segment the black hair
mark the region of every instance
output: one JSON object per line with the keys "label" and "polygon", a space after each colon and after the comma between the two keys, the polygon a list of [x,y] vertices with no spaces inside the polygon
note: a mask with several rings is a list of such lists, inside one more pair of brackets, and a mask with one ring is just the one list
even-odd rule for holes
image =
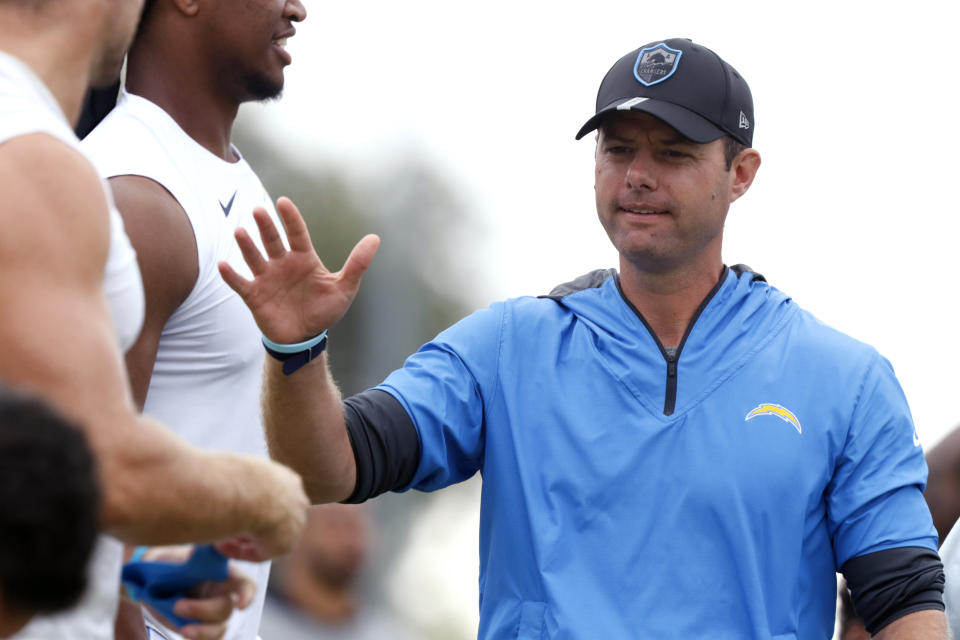
{"label": "black hair", "polygon": [[739,153],[749,147],[735,139],[729,135],[723,135],[724,153],[727,171],[731,169],[733,161]]}
{"label": "black hair", "polygon": [[83,433],[44,401],[29,395],[0,388],[0,590],[5,607],[20,614],[51,613],[75,605],[86,587],[88,562],[98,533],[101,492],[94,456]]}

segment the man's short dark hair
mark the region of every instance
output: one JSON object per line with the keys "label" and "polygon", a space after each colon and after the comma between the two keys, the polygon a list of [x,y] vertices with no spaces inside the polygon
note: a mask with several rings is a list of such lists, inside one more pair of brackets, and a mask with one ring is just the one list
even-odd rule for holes
{"label": "man's short dark hair", "polygon": [[59,611],[76,604],[86,587],[88,562],[98,533],[101,491],[94,457],[82,432],[45,402],[32,396],[0,387],[0,590],[5,607],[24,615]]}
{"label": "man's short dark hair", "polygon": [[731,169],[733,161],[739,153],[747,148],[747,146],[736,140],[732,136],[726,135],[723,137],[724,153],[727,171]]}

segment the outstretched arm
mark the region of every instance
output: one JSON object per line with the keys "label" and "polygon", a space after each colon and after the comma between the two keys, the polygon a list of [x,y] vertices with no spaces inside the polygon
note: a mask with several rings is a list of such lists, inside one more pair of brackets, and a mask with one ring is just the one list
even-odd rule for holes
{"label": "outstretched arm", "polygon": [[892,622],[874,636],[878,640],[947,640],[947,633],[946,620],[943,612],[934,610],[924,610],[909,614]]}
{"label": "outstretched arm", "polygon": [[102,520],[105,530],[132,544],[160,544],[215,540],[245,534],[253,544],[234,548],[242,555],[278,556],[294,544],[305,520],[306,501],[298,477],[285,467],[246,456],[199,451],[153,421],[141,417],[135,412],[103,290],[103,277],[109,241],[109,222],[106,198],[95,170],[82,155],[52,137],[40,134],[19,137],[4,143],[0,149],[0,187],[4,233],[0,235],[0,297],[4,302],[4,313],[0,315],[0,342],[5,350],[0,362],[0,378],[15,386],[35,391],[84,426],[98,461],[104,493]]}
{"label": "outstretched arm", "polygon": [[[222,277],[246,302],[263,334],[272,341],[285,344],[302,342],[328,329],[341,319],[354,299],[363,274],[372,261],[379,245],[378,236],[368,235],[357,244],[340,271],[332,272],[326,269],[314,250],[305,223],[295,205],[288,198],[280,198],[276,208],[284,224],[290,250],[285,248],[277,231],[265,210],[257,209],[254,214],[267,256],[263,256],[243,229],[237,230],[236,239],[255,279],[249,281],[240,276],[226,263],[219,263]],[[271,456],[300,472],[311,501],[318,503],[343,500],[352,493],[356,480],[356,465],[345,426],[340,394],[328,371],[326,358],[325,353],[289,376],[283,374],[280,362],[268,357],[265,367],[264,422]]]}

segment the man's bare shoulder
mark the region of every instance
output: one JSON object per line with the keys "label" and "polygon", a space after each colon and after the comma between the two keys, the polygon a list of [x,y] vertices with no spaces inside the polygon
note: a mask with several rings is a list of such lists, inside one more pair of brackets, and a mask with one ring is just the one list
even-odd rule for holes
{"label": "man's bare shoulder", "polygon": [[137,253],[148,297],[171,313],[187,296],[195,284],[199,272],[196,240],[189,218],[177,199],[163,186],[150,178],[134,175],[122,175],[110,178],[109,182],[128,235]]}
{"label": "man's bare shoulder", "polygon": [[21,267],[37,274],[47,272],[60,277],[102,280],[109,243],[109,222],[108,203],[102,182],[93,166],[77,149],[47,134],[39,133],[20,136],[0,144],[0,198],[4,204],[0,217],[5,233],[0,235],[0,264],[9,275]]}
{"label": "man's bare shoulder", "polygon": [[[151,234],[160,234],[160,240],[193,240],[193,232],[187,215],[177,199],[161,184],[150,178],[137,175],[120,175],[108,179],[117,205],[127,228],[144,226]],[[129,235],[133,238],[138,233],[131,228]]]}

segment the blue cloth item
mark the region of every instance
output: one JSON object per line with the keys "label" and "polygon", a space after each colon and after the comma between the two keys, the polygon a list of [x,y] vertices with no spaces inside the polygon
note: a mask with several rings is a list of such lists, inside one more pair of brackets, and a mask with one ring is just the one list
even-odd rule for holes
{"label": "blue cloth item", "polygon": [[182,563],[139,561],[128,562],[123,566],[121,578],[132,597],[149,605],[178,627],[199,621],[192,619],[182,618],[173,612],[174,604],[183,597],[187,597],[187,591],[206,581],[222,581],[228,578],[228,560],[211,545],[197,545],[188,560]]}
{"label": "blue cloth item", "polygon": [[936,549],[937,539],[923,496],[927,470],[904,395],[888,362],[872,348],[825,326],[767,283],[727,270],[672,360],[621,293],[615,277],[555,299],[517,298],[480,310],[439,335],[378,386],[402,403],[419,433],[423,456],[409,489],[433,490],[483,474],[480,538],[480,638],[603,638],[824,639],[833,635],[837,571],[849,558],[898,546]]}

